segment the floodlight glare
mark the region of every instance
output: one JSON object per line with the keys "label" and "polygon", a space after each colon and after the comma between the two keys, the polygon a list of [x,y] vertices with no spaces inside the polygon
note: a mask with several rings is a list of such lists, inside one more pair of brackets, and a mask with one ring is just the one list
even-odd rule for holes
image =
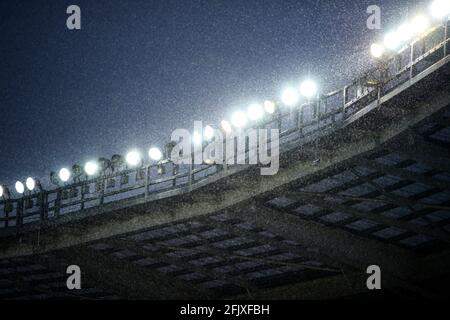
{"label": "floodlight glare", "polygon": [[240,111],[236,111],[232,116],[231,118],[231,122],[235,127],[240,128],[244,127],[247,123],[247,117],[244,113]]}
{"label": "floodlight glare", "polygon": [[221,126],[225,133],[231,133],[232,129],[232,128],[229,122],[225,120],[224,119],[221,123]]}
{"label": "floodlight glare", "polygon": [[213,128],[211,126],[207,125],[204,130],[204,135],[205,139],[209,141],[210,140],[213,138],[215,133]]}
{"label": "floodlight glare", "polygon": [[449,15],[450,13],[450,0],[434,0],[430,7],[430,11],[432,16],[437,19],[442,19]]}
{"label": "floodlight glare", "polygon": [[35,189],[36,183],[34,179],[30,177],[28,178],[27,178],[26,182],[26,186],[29,191],[33,191]]}
{"label": "floodlight glare", "polygon": [[430,22],[428,18],[424,15],[417,15],[412,21],[412,26],[413,32],[415,35],[419,35],[425,32],[430,26]]}
{"label": "floodlight glare", "polygon": [[289,87],[284,90],[281,97],[282,102],[287,106],[291,107],[297,104],[299,100],[299,94],[297,90],[295,88]]}
{"label": "floodlight glare", "polygon": [[141,156],[139,152],[137,151],[130,151],[126,156],[126,161],[129,166],[138,166],[141,161]]}
{"label": "floodlight glare", "polygon": [[193,132],[192,140],[195,145],[201,145],[203,142],[202,134],[196,131]]}
{"label": "floodlight glare", "polygon": [[24,193],[25,189],[25,187],[23,183],[19,181],[18,180],[15,184],[15,188],[17,192],[17,193],[22,194]]}
{"label": "floodlight glare", "polygon": [[4,191],[3,186],[0,185],[0,198],[4,196],[3,195]]}
{"label": "floodlight glare", "polygon": [[317,86],[315,82],[311,80],[306,80],[300,84],[300,91],[301,95],[307,98],[311,98],[317,94]]}
{"label": "floodlight glare", "polygon": [[374,43],[376,44],[372,44],[370,50],[372,56],[377,59],[382,57],[384,53],[384,47],[382,45],[378,44]]}
{"label": "floodlight glare", "polygon": [[395,50],[400,46],[401,42],[401,40],[398,33],[396,32],[388,32],[384,38],[384,45],[387,49],[391,50]]}
{"label": "floodlight glare", "polygon": [[267,100],[264,103],[264,107],[265,111],[269,114],[273,114],[275,111],[275,109],[276,107],[274,102]]}
{"label": "floodlight glare", "polygon": [[91,161],[90,161],[86,163],[84,169],[85,173],[89,176],[95,175],[96,174],[98,170],[98,166],[97,162]]}
{"label": "floodlight glare", "polygon": [[258,120],[262,118],[264,114],[264,111],[262,107],[258,104],[253,104],[249,106],[247,113],[249,119],[253,121],[254,121]]}
{"label": "floodlight glare", "polygon": [[154,147],[149,150],[149,157],[154,161],[159,161],[161,160],[163,155],[162,154],[161,150],[158,148],[157,148]]}
{"label": "floodlight glare", "polygon": [[62,182],[66,182],[70,180],[71,174],[70,170],[66,168],[62,168],[59,172],[58,177],[59,175],[59,178]]}
{"label": "floodlight glare", "polygon": [[407,41],[411,40],[414,35],[412,25],[409,23],[407,22],[403,24],[398,28],[397,33],[399,40],[407,42],[405,41]]}

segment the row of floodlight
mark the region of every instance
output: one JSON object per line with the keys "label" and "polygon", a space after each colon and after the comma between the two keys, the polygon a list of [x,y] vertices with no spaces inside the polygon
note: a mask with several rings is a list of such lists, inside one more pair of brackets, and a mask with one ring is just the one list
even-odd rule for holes
{"label": "row of floodlight", "polygon": [[[69,168],[64,167],[57,172],[50,172],[50,182],[56,185],[67,183],[71,180],[75,182],[81,181],[81,177],[93,177],[109,169],[113,172],[120,170],[125,166],[128,168],[143,166],[144,160],[142,154],[137,150],[132,150],[124,156],[118,155],[114,155],[110,160],[103,158],[97,160],[89,161],[82,167],[76,164]],[[261,120],[265,114],[273,115],[277,109],[277,102],[266,100],[262,104],[256,103],[251,104],[246,111],[236,111],[231,115],[230,120],[223,120],[220,125],[223,132],[227,134],[232,132],[233,128],[240,129],[244,128],[251,121],[255,122]],[[317,95],[317,86],[315,82],[308,79],[301,83],[298,88],[292,87],[285,88],[281,95],[281,103],[286,106],[293,107],[298,104],[302,96],[308,99],[310,99]],[[26,191],[31,192],[42,191],[41,185],[38,179],[29,177],[24,183],[18,180],[15,184],[15,191],[22,196]],[[199,145],[206,141],[211,141],[215,135],[215,130],[212,126],[208,125],[200,132],[194,132],[192,138],[194,144]],[[160,164],[164,156],[163,152],[158,147],[152,147],[148,152],[150,159]],[[9,199],[10,195],[9,189],[5,186],[0,185],[0,198]],[[158,172],[163,173],[164,169],[159,169]],[[171,153],[167,149],[166,153]]]}
{"label": "row of floodlight", "polygon": [[[98,160],[89,161],[84,165],[83,169],[78,165],[73,165],[71,169],[65,168],[60,169],[58,173],[54,172],[50,172],[50,180],[53,184],[58,185],[69,182],[72,179],[77,182],[83,174],[88,177],[94,176],[109,169],[113,171],[120,169],[125,164],[129,167],[136,167],[143,164],[143,158],[138,150],[132,150],[124,157],[120,155],[114,155],[111,160],[101,158]],[[21,195],[28,191],[29,192],[38,192],[42,191],[40,180],[30,177],[24,182],[20,181],[15,182],[15,191]],[[152,161],[160,161],[163,157],[163,153],[159,148],[153,147],[148,152],[149,156]],[[8,187],[0,184],[0,198],[9,199],[10,197],[10,192]]]}
{"label": "row of floodlight", "polygon": [[371,45],[370,51],[372,56],[376,58],[382,58],[387,51],[395,52],[404,45],[409,43],[413,40],[425,34],[429,30],[432,25],[432,18],[441,21],[448,19],[450,12],[450,0],[434,0],[430,6],[428,15],[423,13],[417,15],[409,21],[405,22],[395,30],[389,32],[385,35],[382,43],[375,43]]}

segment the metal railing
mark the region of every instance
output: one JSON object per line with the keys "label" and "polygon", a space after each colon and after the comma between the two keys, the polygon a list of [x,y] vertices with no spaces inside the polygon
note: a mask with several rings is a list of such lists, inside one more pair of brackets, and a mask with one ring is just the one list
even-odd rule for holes
{"label": "metal railing", "polygon": [[[383,103],[383,98],[403,86],[411,85],[416,77],[434,65],[448,63],[449,21],[429,31],[421,38],[406,46],[397,54],[391,57],[343,88],[321,96],[313,102],[308,103],[299,108],[288,110],[279,110],[260,124],[259,128],[280,128],[280,149],[292,142],[304,141],[318,132],[336,130],[357,119],[356,115],[361,116]],[[52,221],[62,216],[126,199],[144,199],[149,201],[191,191],[201,186],[246,168],[238,165],[208,165],[174,166],[172,162],[167,161],[160,165],[149,165],[141,168],[113,173],[50,190],[44,190],[38,193],[26,195],[19,199],[9,199],[0,201],[0,228],[21,227],[26,224]],[[163,165],[165,173],[161,175],[158,171]]]}

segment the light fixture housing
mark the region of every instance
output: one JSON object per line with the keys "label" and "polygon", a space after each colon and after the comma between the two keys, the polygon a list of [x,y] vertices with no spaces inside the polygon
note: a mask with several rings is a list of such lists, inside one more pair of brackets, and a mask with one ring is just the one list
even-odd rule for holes
{"label": "light fixture housing", "polygon": [[85,164],[84,169],[85,173],[89,176],[93,176],[94,175],[98,172],[99,168],[98,163],[95,161],[90,161]]}
{"label": "light fixture housing", "polygon": [[252,120],[253,121],[257,121],[261,119],[264,115],[264,110],[262,106],[256,103],[255,104],[251,104],[248,108],[247,113],[248,119]]}
{"label": "light fixture housing", "polygon": [[317,84],[313,81],[309,79],[304,81],[303,81],[300,86],[300,94],[305,97],[307,98],[311,98],[317,95],[318,87],[317,89]]}
{"label": "light fixture housing", "polygon": [[246,115],[244,112],[240,111],[237,111],[233,113],[231,117],[231,124],[237,128],[242,128],[246,125],[248,120]]}
{"label": "light fixture housing", "polygon": [[36,186],[36,182],[33,178],[29,177],[28,177],[25,184],[27,188],[29,191],[33,191],[34,190]]}
{"label": "light fixture housing", "polygon": [[25,188],[24,184],[20,181],[17,181],[15,184],[15,189],[18,194],[23,194],[25,192]]}
{"label": "light fixture housing", "polygon": [[204,138],[208,141],[212,140],[214,136],[215,132],[213,128],[209,125],[207,125],[204,130]]}
{"label": "light fixture housing", "polygon": [[401,44],[401,40],[399,35],[398,32],[394,31],[390,31],[392,32],[387,33],[384,38],[383,43],[386,48],[390,50],[395,50],[399,48]]}
{"label": "light fixture housing", "polygon": [[420,14],[413,18],[411,24],[413,32],[416,35],[420,35],[427,31],[430,26],[430,21],[426,15],[422,14]]}
{"label": "light fixture housing", "polygon": [[408,42],[409,41],[413,38],[414,34],[412,25],[408,22],[406,22],[401,25],[400,26],[397,31],[397,35],[400,41]]}
{"label": "light fixture housing", "polygon": [[373,57],[378,59],[382,57],[384,53],[384,48],[381,44],[375,43],[371,45],[370,52]]}
{"label": "light fixture housing", "polygon": [[63,182],[68,182],[72,174],[70,170],[66,168],[62,168],[59,172],[58,175],[59,179]]}
{"label": "light fixture housing", "polygon": [[289,88],[284,89],[281,96],[281,100],[283,104],[289,107],[292,107],[298,104],[300,98],[298,90],[292,87],[287,87]]}
{"label": "light fixture housing", "polygon": [[138,151],[134,150],[129,152],[128,152],[125,158],[126,163],[130,166],[132,167],[136,167],[137,166],[141,163],[142,159],[141,155]]}
{"label": "light fixture housing", "polygon": [[230,123],[228,121],[224,120],[222,121],[221,122],[221,126],[222,130],[226,133],[230,133],[232,132],[232,128]]}
{"label": "light fixture housing", "polygon": [[430,12],[433,17],[433,18],[440,19],[447,18],[450,13],[450,0],[434,0],[430,6]]}
{"label": "light fixture housing", "polygon": [[194,131],[192,137],[192,142],[196,145],[201,145],[203,142],[203,138],[202,134],[196,131]]}
{"label": "light fixture housing", "polygon": [[264,107],[265,111],[269,114],[273,114],[274,113],[276,109],[276,105],[273,101],[267,100],[264,103]]}

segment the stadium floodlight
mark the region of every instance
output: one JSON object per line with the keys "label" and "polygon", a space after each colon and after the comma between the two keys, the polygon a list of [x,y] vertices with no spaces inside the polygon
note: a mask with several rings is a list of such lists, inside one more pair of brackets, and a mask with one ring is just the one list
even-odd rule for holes
{"label": "stadium floodlight", "polygon": [[401,45],[401,41],[400,37],[398,33],[394,31],[393,31],[386,34],[383,42],[385,47],[390,50],[396,50]]}
{"label": "stadium floodlight", "polygon": [[308,80],[303,81],[300,86],[300,94],[305,97],[307,98],[311,98],[314,97],[317,93],[317,84],[313,81],[308,79]]}
{"label": "stadium floodlight", "polygon": [[213,139],[215,132],[213,128],[209,125],[207,125],[204,130],[204,136],[207,141],[211,141],[209,140]]}
{"label": "stadium floodlight", "polygon": [[36,181],[32,178],[30,177],[26,179],[26,186],[29,191],[33,191],[34,190],[36,186]]}
{"label": "stadium floodlight", "polygon": [[85,173],[89,176],[91,176],[95,175],[98,171],[99,167],[98,168],[98,163],[94,161],[90,161],[85,164],[84,169]]}
{"label": "stadium floodlight", "polygon": [[0,198],[4,198],[2,199],[7,200],[10,198],[10,192],[7,186],[4,186],[0,185]]}
{"label": "stadium floodlight", "polygon": [[250,120],[255,121],[259,120],[263,117],[264,113],[264,110],[261,105],[255,103],[255,104],[250,105],[247,111],[247,115]]}
{"label": "stadium floodlight", "polygon": [[140,153],[138,151],[134,150],[129,152],[128,152],[125,158],[126,162],[128,165],[133,167],[138,166],[141,162],[142,158]]}
{"label": "stadium floodlight", "polygon": [[224,120],[222,121],[221,122],[221,127],[225,133],[230,133],[232,132],[232,128],[229,122],[225,120]]}
{"label": "stadium floodlight", "polygon": [[382,57],[384,53],[384,47],[380,44],[375,43],[371,45],[370,51],[372,56],[377,59]]}
{"label": "stadium floodlight", "polygon": [[62,168],[59,172],[58,177],[59,175],[59,179],[63,182],[68,182],[71,176],[71,172],[70,170],[66,168]]}
{"label": "stadium floodlight", "polygon": [[419,15],[418,15],[413,19],[411,24],[412,26],[413,33],[416,35],[419,35],[427,31],[430,26],[430,22],[426,15],[421,14]]}
{"label": "stadium floodlight", "polygon": [[432,16],[437,19],[442,19],[446,17],[450,14],[450,0],[437,0],[433,1],[430,7],[430,11]]}
{"label": "stadium floodlight", "polygon": [[272,101],[266,100],[264,103],[264,107],[265,111],[269,114],[273,114],[275,111],[276,106],[274,102]]}
{"label": "stadium floodlight", "polygon": [[284,105],[291,107],[295,106],[299,101],[299,95],[298,91],[295,88],[291,87],[287,87],[282,93],[281,100]]}
{"label": "stadium floodlight", "polygon": [[246,115],[245,113],[240,111],[235,111],[237,112],[234,112],[231,118],[231,122],[235,127],[240,128],[244,127],[247,123],[248,120]]}
{"label": "stadium floodlight", "polygon": [[160,161],[162,159],[163,155],[160,149],[155,147],[151,147],[149,151],[149,156],[151,160],[156,161]]}
{"label": "stadium floodlight", "polygon": [[196,145],[201,145],[203,143],[203,139],[202,134],[196,131],[194,131],[193,134],[192,138],[192,142]]}
{"label": "stadium floodlight", "polygon": [[411,23],[407,22],[405,22],[398,28],[397,33],[399,40],[406,42],[411,40],[414,35],[413,30]]}
{"label": "stadium floodlight", "polygon": [[24,185],[21,181],[17,181],[15,184],[15,189],[17,193],[22,194],[23,194],[25,190],[25,186]]}

